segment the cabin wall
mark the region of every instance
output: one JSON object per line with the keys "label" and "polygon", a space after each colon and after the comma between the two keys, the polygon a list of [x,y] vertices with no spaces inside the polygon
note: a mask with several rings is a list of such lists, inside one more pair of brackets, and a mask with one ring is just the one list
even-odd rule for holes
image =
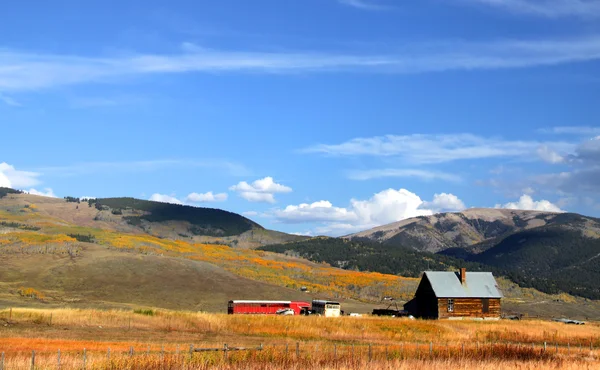
{"label": "cabin wall", "polygon": [[439,315],[438,310],[438,304],[437,299],[429,281],[425,275],[421,281],[416,291],[414,300],[415,302],[416,312],[411,312],[411,314],[417,317],[437,319]]}
{"label": "cabin wall", "polygon": [[448,312],[448,298],[439,298],[437,301],[437,305],[439,316],[439,318],[457,318],[461,317],[470,318],[499,318],[501,314],[501,303],[499,298],[488,298],[488,312],[484,314],[484,299],[480,298],[452,298],[454,303],[454,308],[453,312]]}

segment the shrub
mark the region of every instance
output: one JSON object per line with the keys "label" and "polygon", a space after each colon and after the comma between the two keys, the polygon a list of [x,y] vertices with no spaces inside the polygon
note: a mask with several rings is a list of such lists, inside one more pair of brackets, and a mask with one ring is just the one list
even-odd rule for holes
{"label": "shrub", "polygon": [[155,315],[155,311],[151,309],[135,309],[133,312],[137,314],[139,314],[149,316],[153,316]]}

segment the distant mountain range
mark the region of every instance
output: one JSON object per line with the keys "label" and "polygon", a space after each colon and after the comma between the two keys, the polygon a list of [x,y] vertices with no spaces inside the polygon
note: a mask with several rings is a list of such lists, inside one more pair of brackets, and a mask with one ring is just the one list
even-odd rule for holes
{"label": "distant mountain range", "polygon": [[321,238],[269,246],[262,249],[284,253],[293,253],[317,261],[325,261],[344,268],[354,268],[412,276],[417,272],[426,269],[445,269],[463,266],[476,270],[491,270],[497,274],[506,276],[521,286],[530,287],[549,293],[565,292],[589,298],[600,299],[600,220],[576,214],[497,209],[471,209],[461,212],[439,214],[408,219],[343,237],[339,239]]}

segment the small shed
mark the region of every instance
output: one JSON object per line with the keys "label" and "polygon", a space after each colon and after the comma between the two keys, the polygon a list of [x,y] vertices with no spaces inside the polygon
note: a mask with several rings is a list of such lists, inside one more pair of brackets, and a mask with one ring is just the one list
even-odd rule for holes
{"label": "small shed", "polygon": [[445,271],[426,271],[423,275],[413,299],[404,305],[404,309],[416,317],[435,319],[461,319],[465,318],[480,319],[499,319],[501,315],[501,304],[502,294],[492,273],[488,272],[467,272],[465,268],[461,268],[459,272]]}

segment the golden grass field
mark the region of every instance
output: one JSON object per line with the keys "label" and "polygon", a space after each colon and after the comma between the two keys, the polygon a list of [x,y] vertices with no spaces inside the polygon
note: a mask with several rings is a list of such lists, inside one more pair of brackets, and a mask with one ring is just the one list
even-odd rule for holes
{"label": "golden grass field", "polygon": [[[58,354],[60,350],[60,369],[83,369],[85,352],[85,367],[91,369],[202,369],[206,368],[227,369],[315,369],[446,369],[450,366],[465,369],[600,369],[600,324],[594,323],[578,326],[540,320],[506,321],[432,321],[371,317],[367,316],[332,318],[305,316],[294,317],[247,315],[234,315],[158,310],[147,311],[151,315],[117,310],[90,310],[68,309],[45,310],[20,308],[0,310],[0,352],[4,352],[4,369],[30,369],[32,354],[35,350],[35,369],[54,369],[58,367]],[[195,348],[222,348],[225,343],[231,346],[263,347],[263,351],[229,351],[226,359],[223,352],[195,352],[190,356],[190,344]]]}

